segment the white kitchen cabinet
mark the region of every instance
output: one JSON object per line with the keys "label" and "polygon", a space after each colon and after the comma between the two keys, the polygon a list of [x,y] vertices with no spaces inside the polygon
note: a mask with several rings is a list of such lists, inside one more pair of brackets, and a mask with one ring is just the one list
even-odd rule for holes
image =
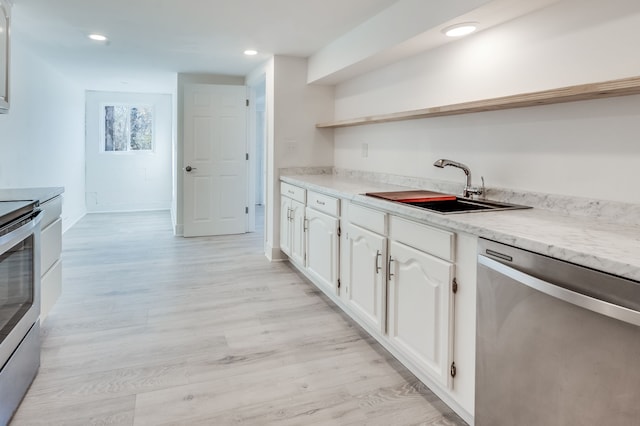
{"label": "white kitchen cabinet", "polygon": [[[473,420],[475,376],[475,285],[477,237],[453,232],[350,201],[337,199],[309,189],[306,200],[306,267],[300,268],[303,273],[440,397],[468,421]],[[340,238],[337,234],[341,219],[344,230]],[[337,288],[335,274],[339,274],[341,284]],[[286,215],[290,202],[282,210]]]}
{"label": "white kitchen cabinet", "polygon": [[381,333],[385,333],[386,323],[386,252],[387,238],[356,225],[350,224],[347,230],[346,240],[347,244],[346,251],[345,279],[344,286],[347,304],[355,315]]}
{"label": "white kitchen cabinet", "polygon": [[302,266],[305,266],[305,244],[304,225],[305,203],[306,191],[302,188],[287,184],[283,182],[281,185],[281,199],[280,242],[280,249],[289,256],[291,260]]}
{"label": "white kitchen cabinet", "polygon": [[453,360],[454,322],[454,303],[453,290],[455,247],[455,234],[451,232],[396,216],[391,214],[389,218],[388,271],[388,338],[391,344],[403,353],[418,369],[444,388],[451,388],[452,384],[451,372]]}
{"label": "white kitchen cabinet", "polygon": [[283,195],[281,196],[280,211],[280,248],[283,253],[290,255],[291,251],[291,215],[291,199]]}
{"label": "white kitchen cabinet", "polygon": [[453,264],[396,241],[390,240],[389,245],[388,270],[388,338],[392,344],[406,356],[419,368],[437,382],[445,387],[449,386],[452,336],[450,332],[452,307],[451,287],[453,279]]}
{"label": "white kitchen cabinet", "polygon": [[308,205],[305,212],[306,254],[306,270],[313,281],[329,294],[338,294],[339,279],[339,219],[325,212],[338,214],[339,208],[339,200],[316,193],[309,192]]}
{"label": "white kitchen cabinet", "polygon": [[62,268],[61,259],[62,239],[62,222],[60,217],[62,209],[62,196],[57,196],[42,203],[39,207],[43,212],[43,217],[41,223],[41,305],[40,322],[44,321],[48,314],[60,295],[62,290]]}
{"label": "white kitchen cabinet", "polygon": [[386,229],[386,213],[357,204],[349,203],[346,210],[343,214],[343,219],[346,215],[348,223],[343,241],[344,249],[343,265],[341,265],[342,283],[342,299],[347,306],[351,315],[365,326],[382,336],[386,331],[386,273],[387,239],[385,235]]}
{"label": "white kitchen cabinet", "polygon": [[347,214],[349,223],[346,232],[347,251],[343,273],[345,279],[346,303],[351,315],[371,328],[404,359],[408,360],[417,371],[445,388],[450,390],[452,384],[450,372],[453,355],[453,288],[455,247],[455,234],[447,231],[355,204],[350,203]]}

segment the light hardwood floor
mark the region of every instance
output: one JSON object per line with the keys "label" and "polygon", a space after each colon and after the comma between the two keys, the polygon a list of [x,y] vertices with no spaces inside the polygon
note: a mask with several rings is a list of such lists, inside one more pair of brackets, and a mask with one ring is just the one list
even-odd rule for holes
{"label": "light hardwood floor", "polygon": [[465,423],[382,348],[286,262],[269,263],[263,255],[263,233],[190,239],[172,237],[169,212],[88,215],[63,236],[64,293],[43,325],[42,368],[10,425],[461,425]]}

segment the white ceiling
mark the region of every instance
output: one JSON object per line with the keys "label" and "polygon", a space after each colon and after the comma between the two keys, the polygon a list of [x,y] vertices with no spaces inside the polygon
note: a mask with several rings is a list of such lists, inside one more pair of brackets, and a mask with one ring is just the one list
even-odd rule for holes
{"label": "white ceiling", "polygon": [[[483,30],[560,1],[556,0],[13,0],[12,32],[15,46],[28,43],[41,56],[84,88],[91,90],[173,92],[176,87],[176,73],[197,73],[245,76],[273,55],[311,57],[310,70],[322,69],[324,64],[339,65],[338,69],[322,72],[309,81],[331,84],[452,41],[441,35],[441,27],[462,21],[478,21]],[[92,33],[100,33],[110,38],[107,43],[93,42],[86,37]],[[249,48],[258,50],[258,55],[248,58],[242,52]],[[356,53],[345,62],[344,51]],[[361,58],[360,49],[368,52]]]}
{"label": "white ceiling", "polygon": [[[396,2],[396,0],[104,0],[13,0],[13,35],[33,47],[49,62],[89,89],[101,89],[105,82],[133,86],[170,81],[175,84],[175,72],[245,75],[273,54],[307,57],[337,38]],[[110,38],[107,44],[93,43],[86,36],[93,32],[103,33]],[[256,57],[245,57],[242,51],[252,47],[260,52]]]}

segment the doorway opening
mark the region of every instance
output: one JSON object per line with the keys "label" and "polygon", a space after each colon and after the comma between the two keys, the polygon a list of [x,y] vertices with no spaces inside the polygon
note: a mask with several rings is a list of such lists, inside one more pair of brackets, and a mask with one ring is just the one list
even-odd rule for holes
{"label": "doorway opening", "polygon": [[250,231],[264,233],[265,225],[266,191],[266,175],[267,169],[266,160],[266,84],[264,76],[253,84],[248,84],[250,103],[249,119],[250,131],[249,130],[251,157],[253,160],[250,165],[250,179],[251,185],[250,189],[251,197],[254,209],[254,216],[249,218],[250,222],[249,227]]}

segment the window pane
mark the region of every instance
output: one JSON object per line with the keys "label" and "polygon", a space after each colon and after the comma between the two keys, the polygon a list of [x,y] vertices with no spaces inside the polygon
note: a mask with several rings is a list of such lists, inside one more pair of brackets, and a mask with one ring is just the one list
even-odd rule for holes
{"label": "window pane", "polygon": [[152,115],[150,107],[132,107],[130,116],[131,118],[131,150],[152,150]]}
{"label": "window pane", "polygon": [[114,123],[114,106],[105,106],[105,151],[114,151],[114,131],[113,127]]}
{"label": "window pane", "polygon": [[114,151],[126,151],[128,143],[127,132],[128,122],[127,118],[128,107],[119,105],[120,106],[114,106],[114,121],[113,125],[114,131]]}

